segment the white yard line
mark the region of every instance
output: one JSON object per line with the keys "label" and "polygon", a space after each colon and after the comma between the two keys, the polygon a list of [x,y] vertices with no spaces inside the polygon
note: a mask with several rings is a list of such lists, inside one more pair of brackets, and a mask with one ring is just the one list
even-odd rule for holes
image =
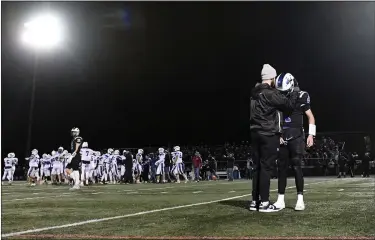
{"label": "white yard line", "polygon": [[32,197],[22,198],[7,200],[2,200],[2,203],[7,203],[15,201],[31,200],[38,199],[50,198],[54,198],[63,197],[68,195],[71,193],[63,193],[62,195],[52,196],[36,197]]}
{"label": "white yard line", "polygon": [[203,191],[194,191],[196,192],[191,192],[194,194],[201,193]]}
{"label": "white yard line", "polygon": [[344,189],[340,189],[338,190],[339,192],[344,191]]}
{"label": "white yard line", "polygon": [[92,192],[94,193],[90,193],[93,194],[101,194],[105,192]]}
{"label": "white yard line", "polygon": [[[243,195],[227,198],[204,202],[190,204],[177,206],[146,211],[135,213],[104,218],[95,219],[67,224],[47,227],[41,228],[32,229],[24,231],[9,233],[0,235],[3,237],[9,237],[38,232],[46,231],[50,230],[57,229],[72,227],[88,224],[112,220],[126,218],[148,214],[178,209],[191,207],[210,204],[225,201],[251,196],[251,194],[247,194]],[[305,186],[310,185],[331,182],[338,180],[329,180],[327,181],[316,182],[305,184]],[[291,186],[286,188],[288,189],[295,188],[295,186]],[[277,191],[277,189],[273,189],[272,192]]]}

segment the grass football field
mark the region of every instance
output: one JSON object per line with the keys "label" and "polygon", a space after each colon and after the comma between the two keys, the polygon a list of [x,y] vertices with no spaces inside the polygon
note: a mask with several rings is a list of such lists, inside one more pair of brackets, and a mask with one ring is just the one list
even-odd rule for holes
{"label": "grass football field", "polygon": [[[257,237],[354,237],[375,237],[375,178],[351,178],[339,179],[331,177],[305,178],[305,198],[306,210],[301,212],[294,211],[296,196],[293,179],[288,179],[288,187],[286,195],[286,209],[276,213],[266,213],[252,212],[248,210],[251,188],[251,181],[242,180],[233,182],[222,181],[179,184],[97,185],[85,187],[77,191],[69,191],[67,186],[42,185],[33,187],[20,183],[2,186],[2,214],[1,221],[2,239],[152,239],[204,239],[223,237],[234,239]],[[271,180],[271,201],[277,198],[277,180]]]}

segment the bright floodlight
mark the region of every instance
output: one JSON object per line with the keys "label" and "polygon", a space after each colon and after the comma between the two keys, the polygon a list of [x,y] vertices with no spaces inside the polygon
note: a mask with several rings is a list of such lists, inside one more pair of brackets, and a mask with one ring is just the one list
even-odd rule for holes
{"label": "bright floodlight", "polygon": [[34,47],[39,48],[49,48],[57,45],[62,39],[62,27],[57,19],[49,15],[44,15],[46,16],[41,16],[31,21],[24,24],[25,30],[22,36],[22,40],[26,43]]}

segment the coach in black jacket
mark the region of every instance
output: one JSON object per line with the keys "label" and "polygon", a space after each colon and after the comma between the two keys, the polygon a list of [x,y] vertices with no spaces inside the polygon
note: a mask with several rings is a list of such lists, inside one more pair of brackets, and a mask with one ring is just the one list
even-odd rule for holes
{"label": "coach in black jacket", "polygon": [[297,98],[297,94],[289,94],[290,97],[288,98],[281,94],[278,90],[274,88],[275,84],[275,79],[277,75],[276,70],[268,64],[264,64],[261,74],[262,78],[262,83],[256,85],[252,90],[250,104],[250,122],[251,138],[253,150],[253,155],[254,167],[252,196],[253,200],[250,205],[250,210],[255,211],[259,209],[260,212],[273,212],[278,210],[269,202],[270,184],[270,180],[274,164],[278,156],[278,152],[280,144],[280,137],[282,130],[282,112],[289,112],[293,110]]}

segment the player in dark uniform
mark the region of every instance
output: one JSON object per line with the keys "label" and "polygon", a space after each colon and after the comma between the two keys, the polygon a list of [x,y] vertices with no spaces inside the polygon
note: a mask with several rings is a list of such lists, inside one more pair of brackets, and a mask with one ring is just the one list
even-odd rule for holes
{"label": "player in dark uniform", "polygon": [[77,128],[73,128],[71,131],[72,138],[71,145],[71,150],[72,154],[70,158],[66,167],[66,171],[68,175],[72,178],[74,182],[74,186],[70,189],[72,190],[81,188],[80,187],[80,182],[79,165],[81,160],[80,155],[80,150],[82,146],[83,141],[82,137],[79,136],[80,132],[81,131]]}
{"label": "player in dark uniform", "polygon": [[295,181],[297,192],[297,201],[295,209],[300,211],[305,209],[303,194],[304,181],[301,164],[305,150],[305,135],[303,127],[303,115],[307,116],[309,123],[309,135],[307,139],[307,146],[310,147],[313,145],[316,132],[315,119],[310,106],[310,97],[308,93],[299,89],[298,84],[294,77],[291,74],[287,73],[278,76],[276,80],[276,88],[282,91],[285,85],[284,81],[294,80],[294,87],[293,91],[298,93],[297,103],[292,113],[288,116],[284,116],[283,129],[282,136],[280,140],[281,147],[280,147],[278,163],[278,201],[273,205],[277,208],[281,209],[285,208],[284,196],[287,182],[287,173],[289,165],[292,165],[295,175]]}

